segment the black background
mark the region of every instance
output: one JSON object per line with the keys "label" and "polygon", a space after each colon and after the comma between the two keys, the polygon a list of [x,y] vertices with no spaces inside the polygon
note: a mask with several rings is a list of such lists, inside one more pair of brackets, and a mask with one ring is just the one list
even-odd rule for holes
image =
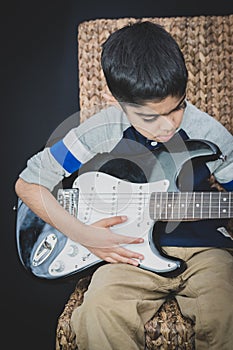
{"label": "black background", "polygon": [[52,283],[35,279],[28,275],[19,262],[15,245],[15,214],[12,209],[16,202],[16,196],[14,192],[14,184],[19,172],[24,168],[27,159],[44,145],[53,131],[61,122],[79,109],[78,94],[77,43],[77,27],[80,22],[91,19],[102,18],[137,17],[160,17],[190,15],[221,15],[233,13],[233,1],[180,1],[170,0],[156,1],[142,0],[127,1],[119,0],[114,2],[89,0],[79,1],[11,1],[1,4],[1,40],[0,45],[1,55],[1,129],[1,246],[1,323],[1,348],[7,349],[42,350],[53,350],[55,346],[55,333],[57,318],[74,287],[74,282]]}

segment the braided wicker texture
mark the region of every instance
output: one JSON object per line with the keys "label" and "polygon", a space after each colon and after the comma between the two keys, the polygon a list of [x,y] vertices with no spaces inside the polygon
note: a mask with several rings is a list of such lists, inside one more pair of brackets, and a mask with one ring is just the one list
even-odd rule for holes
{"label": "braided wicker texture", "polygon": [[[181,314],[179,307],[175,299],[168,299],[157,312],[153,318],[146,323],[145,330],[146,350],[191,350],[195,349],[195,340],[194,325],[192,321]],[[56,350],[78,350],[78,349],[75,343],[75,335],[70,326],[70,319],[74,308],[82,304],[84,294],[87,289],[91,279],[90,275],[79,280],[76,287],[59,318],[56,333]]]}
{"label": "braided wicker texture", "polygon": [[[187,94],[187,99],[201,109],[207,112],[223,124],[229,131],[233,133],[233,83],[232,79],[233,65],[233,15],[226,16],[209,16],[157,18],[142,18],[141,21],[148,20],[161,24],[175,37],[185,57],[189,75]],[[81,123],[92,114],[95,109],[104,104],[103,93],[108,92],[104,76],[100,65],[101,45],[112,32],[128,24],[132,24],[139,20],[134,18],[122,18],[120,19],[98,19],[81,23],[78,28],[78,59],[81,115],[80,119]],[[168,299],[145,326],[146,350],[191,350],[195,349],[194,339],[195,335],[193,322],[182,315],[175,299]],[[88,276],[78,282],[75,290],[71,295],[63,311],[58,320],[56,335],[56,350],[77,350],[75,342],[75,335],[70,328],[70,319],[73,309],[82,303],[84,294],[92,276]],[[233,224],[231,219],[232,230],[233,232]]]}
{"label": "braided wicker texture", "polygon": [[71,328],[70,324],[70,320],[73,310],[77,307],[82,304],[83,300],[83,296],[87,289],[91,279],[91,275],[86,277],[79,280],[74,291],[71,295],[66,305],[65,306],[63,311],[58,320],[57,328],[56,333],[56,350],[77,350],[75,339],[75,335]]}
{"label": "braided wicker texture", "polygon": [[[189,73],[189,80],[187,90],[187,96],[188,100],[217,119],[229,130],[233,130],[233,82],[232,78],[233,66],[233,35],[232,31],[233,25],[233,15],[226,16],[207,16],[185,17],[153,18],[143,18],[139,21],[149,20],[160,24],[174,36],[178,43],[184,55]],[[100,19],[88,21],[81,23],[78,28],[78,51],[80,98],[81,118],[81,122],[90,115],[88,111],[92,111],[95,106],[101,105],[104,101],[103,93],[108,91],[100,63],[101,45],[112,32],[126,25],[134,23],[140,20],[135,18],[123,18],[119,19]]]}

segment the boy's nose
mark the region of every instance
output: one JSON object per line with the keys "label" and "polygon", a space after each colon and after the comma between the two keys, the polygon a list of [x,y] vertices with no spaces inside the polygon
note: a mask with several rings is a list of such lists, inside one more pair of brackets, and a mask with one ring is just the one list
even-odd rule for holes
{"label": "boy's nose", "polygon": [[161,125],[159,129],[160,129],[160,131],[164,133],[169,134],[173,131],[174,131],[175,126],[174,125],[170,123],[169,125]]}
{"label": "boy's nose", "polygon": [[174,130],[175,126],[174,121],[172,119],[166,120],[168,119],[164,118],[161,123],[160,126],[160,130],[167,133],[168,134],[172,132]]}

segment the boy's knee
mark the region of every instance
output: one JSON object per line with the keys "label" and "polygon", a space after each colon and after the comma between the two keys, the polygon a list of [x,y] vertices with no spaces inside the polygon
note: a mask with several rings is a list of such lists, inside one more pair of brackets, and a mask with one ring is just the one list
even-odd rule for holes
{"label": "boy's knee", "polygon": [[102,294],[101,291],[95,293],[94,291],[87,291],[84,296],[84,300],[82,304],[76,308],[74,310],[71,317],[71,324],[74,330],[79,330],[81,329],[90,323],[90,325],[93,321],[99,323],[102,318],[102,314],[104,309],[106,309],[107,305],[109,302],[105,292],[104,290]]}
{"label": "boy's knee", "polygon": [[82,308],[86,310],[85,312],[88,312],[88,310],[91,310],[92,313],[99,309],[103,306],[103,307],[111,305],[112,296],[108,289],[104,285],[103,288],[99,288],[98,290],[90,289],[86,292],[84,296],[84,300],[82,306]]}

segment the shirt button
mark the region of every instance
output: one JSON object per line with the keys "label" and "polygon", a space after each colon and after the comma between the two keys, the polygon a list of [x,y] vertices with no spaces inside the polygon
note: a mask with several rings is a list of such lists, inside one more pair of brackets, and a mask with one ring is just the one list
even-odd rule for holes
{"label": "shirt button", "polygon": [[156,146],[157,144],[157,142],[156,141],[152,141],[151,144],[151,146]]}

